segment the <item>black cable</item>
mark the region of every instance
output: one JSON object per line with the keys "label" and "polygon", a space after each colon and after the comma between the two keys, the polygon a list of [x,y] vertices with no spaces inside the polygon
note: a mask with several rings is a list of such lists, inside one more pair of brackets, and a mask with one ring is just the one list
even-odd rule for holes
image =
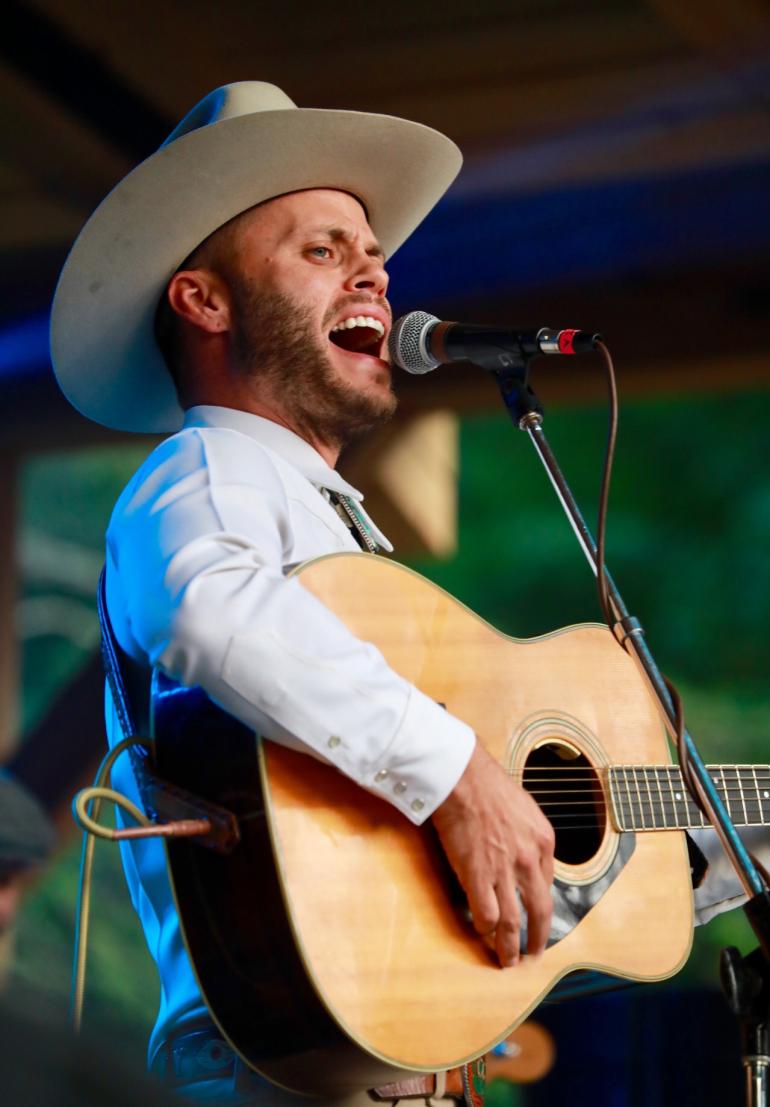
{"label": "black cable", "polygon": [[600,493],[597,524],[597,588],[599,602],[603,617],[613,635],[616,621],[610,598],[605,564],[606,534],[609,494],[618,427],[618,400],[617,387],[613,361],[609,350],[603,341],[597,341],[596,345],[603,359],[607,373],[609,404],[609,420]]}

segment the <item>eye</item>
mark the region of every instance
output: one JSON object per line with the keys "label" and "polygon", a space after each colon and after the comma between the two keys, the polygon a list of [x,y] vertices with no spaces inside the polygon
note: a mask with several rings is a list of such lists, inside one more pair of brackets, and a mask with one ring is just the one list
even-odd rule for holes
{"label": "eye", "polygon": [[313,258],[317,258],[323,260],[328,260],[333,258],[333,252],[330,246],[323,245],[318,245],[310,248],[308,252]]}

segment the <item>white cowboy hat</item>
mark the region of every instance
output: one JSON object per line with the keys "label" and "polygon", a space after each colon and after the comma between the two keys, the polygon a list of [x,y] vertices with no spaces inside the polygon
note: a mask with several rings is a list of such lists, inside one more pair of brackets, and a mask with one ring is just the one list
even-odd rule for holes
{"label": "white cowboy hat", "polygon": [[115,429],[150,432],[177,431],[184,415],[153,334],[155,311],[168,280],[188,254],[217,228],[251,206],[284,193],[316,187],[335,188],[354,194],[365,206],[370,223],[387,256],[394,252],[429,212],[457,175],[463,158],[452,140],[426,126],[394,117],[358,112],[298,108],[278,87],[262,82],[238,82],[213,91],[191,110],[156,153],[143,162],[115,187],[86,223],[67,258],[54,298],[51,321],[51,358],[59,384],[72,404],[91,419]]}

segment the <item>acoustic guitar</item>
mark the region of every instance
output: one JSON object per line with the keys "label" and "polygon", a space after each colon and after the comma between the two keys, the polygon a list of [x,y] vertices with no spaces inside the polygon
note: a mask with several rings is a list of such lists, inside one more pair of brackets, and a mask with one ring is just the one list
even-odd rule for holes
{"label": "acoustic guitar", "polygon": [[[564,975],[586,968],[643,982],[674,975],[689,955],[693,923],[691,882],[683,829],[705,825],[671,760],[659,712],[634,662],[602,625],[579,625],[528,641],[507,638],[432,583],[394,562],[359,553],[327,556],[299,567],[299,580],[361,638],[376,644],[393,668],[471,726],[492,755],[531,792],[555,827],[554,922],[545,954],[503,971],[471,927],[465,902],[430,824],[417,828],[388,803],[368,793],[324,763],[272,742],[265,742],[213,705],[199,689],[180,688],[156,672],[153,697],[155,770],[159,776],[235,813],[241,840],[227,856],[185,840],[168,843],[169,866],[183,934],[205,998],[222,1032],[247,1062],[278,1084],[299,1092],[331,1094],[388,1083],[411,1073],[447,1069],[482,1055],[508,1036]],[[765,824],[770,816],[770,766],[717,766],[710,770],[736,824]]]}

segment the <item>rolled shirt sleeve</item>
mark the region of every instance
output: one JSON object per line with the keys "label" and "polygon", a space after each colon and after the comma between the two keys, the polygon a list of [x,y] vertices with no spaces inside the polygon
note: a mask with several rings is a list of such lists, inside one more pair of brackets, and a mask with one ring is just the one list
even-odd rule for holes
{"label": "rolled shirt sleeve", "polygon": [[427,819],[454,788],[476,745],[473,731],[393,671],[375,647],[356,638],[333,613],[284,571],[298,562],[340,549],[357,549],[344,526],[316,488],[271,451],[229,428],[190,428],[160,446],[119,499],[108,533],[108,605],[121,645],[186,685],[200,685],[220,706],[268,738],[302,750],[332,764],[363,787],[387,800],[417,825]]}

